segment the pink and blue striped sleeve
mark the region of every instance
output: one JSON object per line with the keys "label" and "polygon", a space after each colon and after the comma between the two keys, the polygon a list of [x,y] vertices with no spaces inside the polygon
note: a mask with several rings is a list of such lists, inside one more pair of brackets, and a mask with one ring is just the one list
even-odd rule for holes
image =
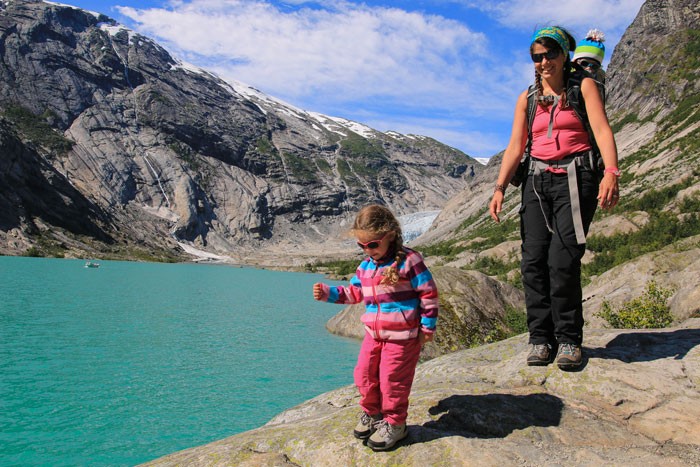
{"label": "pink and blue striped sleeve", "polygon": [[328,297],[327,302],[341,304],[355,304],[361,302],[363,299],[362,287],[359,279],[355,275],[347,286],[330,286],[328,292]]}

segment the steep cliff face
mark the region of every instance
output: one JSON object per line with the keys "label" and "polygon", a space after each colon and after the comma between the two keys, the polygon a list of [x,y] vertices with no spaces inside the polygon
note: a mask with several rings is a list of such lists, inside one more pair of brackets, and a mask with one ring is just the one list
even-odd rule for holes
{"label": "steep cliff face", "polygon": [[700,28],[700,8],[695,0],[647,0],[641,7],[637,17],[627,29],[615,49],[608,72],[608,108],[614,119],[643,120],[651,118],[657,121],[668,115],[680,102],[700,92],[698,52]]}
{"label": "steep cliff face", "polygon": [[[400,214],[438,208],[464,185],[463,171],[476,162],[464,154],[426,137],[381,133],[359,124],[296,109],[244,85],[226,83],[210,73],[177,61],[155,42],[117,25],[112,19],[73,8],[30,0],[3,3],[0,7],[0,109],[3,117],[27,146],[42,146],[41,159],[96,208],[101,210],[107,234],[117,224],[121,241],[171,248],[177,240],[224,253],[241,248],[259,248],[276,243],[291,232],[303,239],[318,239],[333,231],[363,203],[383,201]],[[30,244],[36,236],[25,228],[32,220],[24,220],[14,230]],[[44,215],[47,226],[55,224]]]}
{"label": "steep cliff face", "polygon": [[23,232],[38,234],[46,227],[40,220],[80,235],[90,236],[109,244],[113,243],[113,239],[107,234],[104,228],[107,216],[100,208],[87,199],[45,160],[39,152],[23,144],[12,129],[6,122],[0,121],[0,171],[0,229],[8,233],[8,242],[17,248],[23,250],[32,246],[23,240]]}

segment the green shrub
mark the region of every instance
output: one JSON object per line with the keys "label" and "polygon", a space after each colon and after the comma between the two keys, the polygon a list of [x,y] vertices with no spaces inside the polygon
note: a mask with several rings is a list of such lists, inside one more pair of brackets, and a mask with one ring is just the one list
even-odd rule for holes
{"label": "green shrub", "polygon": [[260,136],[256,142],[256,150],[261,154],[271,155],[278,153],[277,149],[270,140],[267,136]]}
{"label": "green shrub", "polygon": [[350,276],[354,275],[361,260],[353,259],[355,260],[334,260],[323,262],[317,262],[313,264],[306,264],[304,269],[310,272],[324,272],[334,274],[338,276]]}
{"label": "green shrub", "polygon": [[690,177],[679,183],[659,189],[651,189],[638,198],[634,198],[628,201],[621,203],[621,207],[627,210],[636,211],[644,211],[663,210],[670,202],[676,198],[678,192],[694,184],[694,179]]}
{"label": "green shrub", "polygon": [[482,272],[487,275],[492,276],[504,276],[512,270],[518,268],[519,264],[519,260],[512,261],[507,263],[499,259],[488,256],[480,257],[469,266],[469,268]]}
{"label": "green shrub", "polygon": [[72,149],[74,142],[64,137],[59,131],[55,130],[47,123],[46,119],[51,117],[51,113],[47,111],[42,115],[36,116],[28,109],[19,105],[10,105],[1,113],[9,120],[14,123],[19,132],[26,138],[31,141],[42,146],[56,154],[63,155]]}
{"label": "green shrub", "polygon": [[527,322],[527,316],[525,312],[507,305],[505,315],[505,323],[509,331],[506,338],[524,333],[528,331]]}
{"label": "green shrub", "polygon": [[456,245],[457,241],[455,240],[447,240],[429,245],[421,246],[421,252],[424,257],[435,256],[442,256],[448,262],[452,260],[460,253],[466,249],[464,246]]}
{"label": "green shrub", "polygon": [[29,248],[23,253],[23,256],[30,257],[43,257],[45,256],[43,252],[39,249],[33,246]]}
{"label": "green shrub", "polygon": [[615,122],[611,125],[612,127],[613,133],[617,133],[626,125],[630,123],[639,122],[638,115],[635,113],[630,113],[626,115],[620,120]]}
{"label": "green shrub", "polygon": [[318,168],[323,172],[332,176],[333,170],[331,166],[325,159],[321,158],[317,158],[315,161]]}
{"label": "green shrub", "polygon": [[527,324],[527,316],[524,310],[515,308],[510,306],[506,306],[503,323],[495,323],[495,326],[487,333],[481,337],[473,338],[470,347],[474,347],[507,339],[514,336],[522,334],[528,331]]}
{"label": "green shrub", "polygon": [[642,296],[631,300],[622,305],[619,309],[613,309],[609,302],[603,301],[602,310],[595,315],[604,319],[614,328],[630,329],[649,328],[662,328],[672,324],[673,318],[666,300],[672,295],[673,290],[661,287],[653,280],[647,283],[645,291]]}
{"label": "green shrub", "polygon": [[694,214],[700,212],[700,195],[695,195],[693,196],[687,197],[682,200],[679,205],[680,212]]}
{"label": "green shrub", "polygon": [[356,159],[360,158],[366,160],[386,160],[387,156],[380,142],[362,137],[358,135],[351,134],[340,143],[341,148],[340,152],[342,156],[348,159]]}
{"label": "green shrub", "polygon": [[700,234],[700,218],[693,213],[681,221],[675,214],[650,210],[651,220],[638,231],[613,235],[608,237],[594,235],[587,238],[587,248],[597,254],[591,262],[582,266],[584,280],[594,275],[598,275],[629,260],[650,252],[659,250],[682,239]]}
{"label": "green shrub", "polygon": [[471,242],[469,245],[469,250],[476,252],[482,251],[500,244],[506,241],[519,239],[520,229],[519,231],[520,221],[519,216],[513,216],[504,219],[499,223],[489,221],[476,228],[470,235],[471,238],[483,238],[483,240]]}
{"label": "green shrub", "polygon": [[316,167],[311,160],[307,159],[301,155],[291,152],[283,152],[282,155],[285,161],[287,168],[298,181],[307,182],[312,182],[317,181],[317,171]]}

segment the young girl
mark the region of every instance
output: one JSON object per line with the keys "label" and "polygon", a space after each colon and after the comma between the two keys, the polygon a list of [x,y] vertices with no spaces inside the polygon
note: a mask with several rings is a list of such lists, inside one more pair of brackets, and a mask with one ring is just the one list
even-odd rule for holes
{"label": "young girl", "polygon": [[363,208],[356,216],[352,230],[358,245],[368,256],[358,267],[348,286],[331,287],[322,283],[315,283],[313,289],[314,299],[333,303],[352,304],[364,301],[366,311],[362,318],[366,331],[354,373],[354,380],[361,396],[359,404],[363,411],[353,433],[358,439],[367,439],[368,446],[376,451],[389,449],[408,434],[406,424],[409,396],[422,344],[433,339],[438,313],[438,296],[435,283],[420,254],[403,246],[402,233],[399,222],[387,208],[379,205],[371,205]]}

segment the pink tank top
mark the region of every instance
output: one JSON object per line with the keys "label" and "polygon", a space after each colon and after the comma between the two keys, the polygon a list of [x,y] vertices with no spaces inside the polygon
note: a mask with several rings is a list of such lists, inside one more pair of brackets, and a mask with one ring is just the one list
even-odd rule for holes
{"label": "pink tank top", "polygon": [[591,150],[588,134],[572,107],[561,110],[558,103],[554,113],[551,137],[547,137],[551,113],[551,106],[544,107],[538,104],[532,128],[532,138],[531,155],[539,159],[549,161],[560,160],[569,155],[578,152]]}

